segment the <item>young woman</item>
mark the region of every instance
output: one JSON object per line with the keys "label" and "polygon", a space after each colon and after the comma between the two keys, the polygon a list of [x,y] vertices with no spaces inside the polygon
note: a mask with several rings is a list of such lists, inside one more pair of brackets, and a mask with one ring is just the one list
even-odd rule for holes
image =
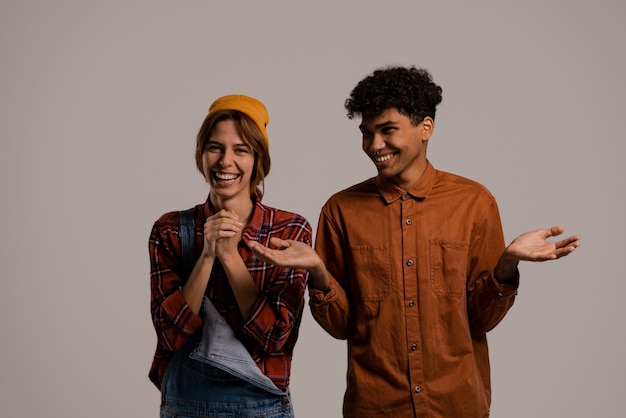
{"label": "young woman", "polygon": [[181,212],[168,212],[154,223],[149,242],[151,269],[151,311],[158,342],[149,378],[162,392],[161,417],[186,416],[293,417],[288,387],[292,355],[302,315],[308,274],[305,269],[282,268],[264,263],[249,250],[248,243],[254,241],[268,246],[271,238],[298,241],[311,246],[311,226],[302,216],[270,207],[261,203],[264,179],[270,170],[269,143],[266,128],[270,118],[263,103],[245,95],[229,95],[217,99],[211,106],[197,136],[196,164],[209,186],[208,200],[192,209],[195,264],[189,274],[185,273],[181,243]]}

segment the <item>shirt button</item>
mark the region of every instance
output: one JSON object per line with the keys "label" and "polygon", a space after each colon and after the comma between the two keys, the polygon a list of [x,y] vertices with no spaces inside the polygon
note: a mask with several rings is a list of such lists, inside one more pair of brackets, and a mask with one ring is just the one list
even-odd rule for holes
{"label": "shirt button", "polygon": [[418,347],[418,345],[416,344],[412,344],[411,346],[411,350],[414,351],[416,351]]}
{"label": "shirt button", "polygon": [[410,301],[408,305],[409,307],[413,307],[415,306],[415,302],[414,301]]}
{"label": "shirt button", "polygon": [[406,225],[410,225],[412,224],[412,220],[410,219],[408,219],[405,221]]}
{"label": "shirt button", "polygon": [[406,264],[408,265],[406,266],[412,266],[413,264],[413,260],[408,260]]}
{"label": "shirt button", "polygon": [[421,388],[420,386],[416,386],[414,389],[416,393],[420,393],[421,392]]}

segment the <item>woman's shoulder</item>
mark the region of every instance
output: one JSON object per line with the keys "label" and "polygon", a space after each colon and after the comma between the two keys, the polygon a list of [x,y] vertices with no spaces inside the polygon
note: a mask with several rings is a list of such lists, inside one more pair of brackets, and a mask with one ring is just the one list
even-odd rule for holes
{"label": "woman's shoulder", "polygon": [[183,209],[170,211],[163,214],[154,222],[154,226],[160,228],[178,227],[181,218],[181,214],[184,212],[190,211],[194,219],[202,218],[204,203],[201,203],[190,208]]}
{"label": "woman's shoulder", "polygon": [[155,225],[169,225],[178,224],[179,222],[180,215],[180,211],[170,211],[163,214],[155,221]]}

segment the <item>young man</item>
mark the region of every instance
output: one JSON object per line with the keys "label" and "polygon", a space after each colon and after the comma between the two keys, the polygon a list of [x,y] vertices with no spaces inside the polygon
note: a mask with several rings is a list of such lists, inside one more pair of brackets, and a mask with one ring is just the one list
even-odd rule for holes
{"label": "young man", "polygon": [[378,70],[358,83],[345,104],[349,117],[361,116],[362,149],[377,167],[378,175],[331,196],[321,211],[314,250],[297,242],[274,240],[275,250],[251,243],[251,248],[262,258],[278,265],[307,268],[310,272],[310,306],[315,319],[333,337],[347,340],[349,357],[343,412],[345,417],[456,417],[488,417],[491,398],[489,364],[486,333],[498,324],[513,304],[519,282],[517,266],[520,260],[541,261],[561,258],[579,247],[579,236],[573,236],[555,243],[546,240],[563,232],[562,227],[526,232],[506,247],[495,198],[480,184],[456,175],[436,170],[426,157],[427,144],[434,131],[436,107],[441,101],[441,89],[424,69],[393,67]]}

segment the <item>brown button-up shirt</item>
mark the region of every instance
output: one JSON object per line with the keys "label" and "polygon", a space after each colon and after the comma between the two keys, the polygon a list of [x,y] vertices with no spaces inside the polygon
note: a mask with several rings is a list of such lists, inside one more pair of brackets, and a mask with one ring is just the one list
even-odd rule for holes
{"label": "brown button-up shirt", "polygon": [[344,417],[381,417],[384,413],[394,417],[488,417],[491,397],[489,364],[486,335],[504,316],[513,303],[519,277],[504,285],[494,278],[494,269],[505,247],[499,212],[494,197],[480,184],[464,178],[436,170],[430,163],[420,179],[408,192],[398,188],[378,176],[337,193],[329,199],[321,211],[316,238],[316,248],[334,279],[326,292],[310,289],[310,304],[313,315],[320,325],[336,338],[347,339],[348,347],[347,387],[344,400]]}

